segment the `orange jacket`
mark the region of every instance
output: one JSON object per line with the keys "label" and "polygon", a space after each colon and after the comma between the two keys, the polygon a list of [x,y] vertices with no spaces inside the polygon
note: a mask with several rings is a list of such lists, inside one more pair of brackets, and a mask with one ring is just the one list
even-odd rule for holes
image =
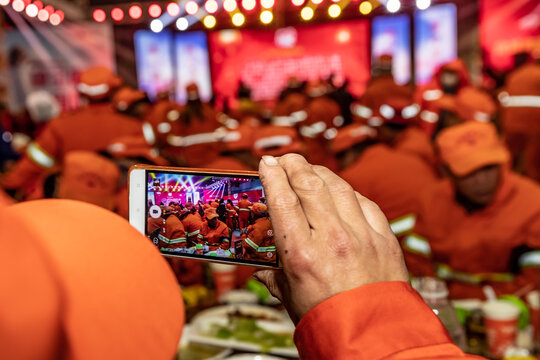
{"label": "orange jacket", "polygon": [[162,227],[162,224],[163,226],[165,222],[163,218],[159,217],[159,218],[148,217],[147,222],[147,234],[148,236],[155,230]]}
{"label": "orange jacket", "polygon": [[230,243],[229,237],[230,239],[229,229],[226,224],[218,220],[217,225],[215,229],[210,228],[207,222],[203,223],[201,227],[201,233],[203,241],[207,243],[211,251],[216,250],[221,244],[221,238],[227,238],[226,241]]}
{"label": "orange jacket", "polygon": [[433,169],[417,156],[411,155],[384,145],[375,145],[365,151],[355,163],[340,173],[340,176],[346,180],[357,191],[371,200],[377,203],[388,219],[391,221],[414,211],[416,202],[419,196],[424,190],[438,180]]}
{"label": "orange jacket", "polygon": [[249,226],[247,231],[247,235],[244,239],[245,259],[270,262],[275,262],[276,258],[276,249],[273,234],[272,226],[269,218],[264,217],[255,220],[254,224]]}
{"label": "orange jacket", "polygon": [[250,213],[250,208],[252,205],[252,204],[249,200],[245,199],[241,199],[238,203],[239,212],[238,212],[240,217],[248,217]]}
{"label": "orange jacket", "polygon": [[470,360],[483,358],[465,354],[454,344],[443,325],[418,294],[409,284],[402,282],[380,282],[363,286],[341,293],[326,300],[316,306],[305,315],[296,327],[294,338],[301,359],[350,360],[382,360]]}
{"label": "orange jacket", "polygon": [[175,214],[171,214],[165,221],[162,227],[159,237],[159,248],[163,247],[168,249],[172,249],[186,247],[186,236],[184,227],[182,223]]}
{"label": "orange jacket", "polygon": [[520,67],[508,75],[506,82],[505,90],[508,96],[499,95],[502,106],[503,127],[505,131],[515,131],[538,134],[540,131],[540,121],[537,120],[540,116],[540,65],[531,63]]}
{"label": "orange jacket", "polygon": [[236,211],[234,206],[230,204],[228,204],[226,205],[227,213],[227,217],[233,218],[236,214]]}
{"label": "orange jacket", "polygon": [[200,236],[200,233],[203,222],[199,214],[195,212],[195,214],[191,213],[186,216],[182,221],[186,234],[187,240],[193,243],[197,243]]}
{"label": "orange jacket", "polygon": [[51,121],[35,141],[28,146],[26,154],[5,176],[2,180],[2,185],[7,189],[23,189],[39,175],[52,168],[60,162],[66,153],[76,150],[82,150],[95,151],[104,150],[119,137],[128,136],[139,136],[142,132],[142,127],[140,122],[132,118],[116,113],[110,104],[98,104],[85,107],[68,114],[63,115]]}
{"label": "orange jacket", "polygon": [[507,171],[503,176],[502,184],[492,204],[481,210],[470,214],[455,201],[455,192],[450,181],[444,180],[434,185],[421,196],[416,214],[416,224],[413,232],[402,241],[409,271],[416,276],[438,276],[448,281],[450,296],[454,298],[483,298],[482,286],[489,284],[494,288],[497,294],[510,294],[529,285],[534,286],[538,284],[538,270],[540,266],[540,189],[536,183]]}
{"label": "orange jacket", "polygon": [[399,135],[393,147],[397,150],[402,151],[405,153],[417,156],[430,166],[434,167],[437,165],[437,161],[434,148],[429,137],[426,132],[416,127],[409,127],[400,134]]}

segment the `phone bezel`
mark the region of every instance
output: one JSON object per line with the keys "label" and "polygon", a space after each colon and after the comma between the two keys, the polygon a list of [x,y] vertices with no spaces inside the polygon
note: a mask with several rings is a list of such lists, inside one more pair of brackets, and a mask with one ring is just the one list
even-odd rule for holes
{"label": "phone bezel", "polygon": [[[175,174],[182,173],[189,175],[235,176],[252,177],[260,178],[258,172],[254,171],[220,170],[196,168],[171,167],[140,165],[135,165],[130,168],[128,175],[129,197],[129,212],[130,224],[133,226],[146,237],[146,228],[147,224],[146,211],[146,207],[148,199],[146,182],[148,172],[175,173]],[[262,263],[250,260],[237,259],[211,258],[203,255],[189,254],[171,254],[160,252],[163,256],[170,258],[176,258],[193,259],[216,263],[236,265],[252,266],[277,269],[281,267],[279,257],[276,252],[276,263]],[[142,187],[143,190],[142,195],[140,190]],[[132,174],[135,174],[132,178]]]}

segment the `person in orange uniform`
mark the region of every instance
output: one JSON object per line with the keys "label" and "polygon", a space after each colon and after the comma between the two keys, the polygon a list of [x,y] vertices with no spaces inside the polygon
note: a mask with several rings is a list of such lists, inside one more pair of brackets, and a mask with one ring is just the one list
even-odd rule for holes
{"label": "person in orange uniform", "polygon": [[[177,353],[185,315],[181,292],[177,282],[163,258],[146,238],[120,217],[100,207],[74,200],[48,199],[0,207],[0,239],[17,239],[17,241],[0,241],[0,301],[3,305],[0,311],[0,358],[13,360],[32,359],[52,360],[57,359],[172,359]],[[152,336],[148,337],[148,329],[153,329]],[[130,256],[117,256],[128,251]]]}
{"label": "person in orange uniform", "polygon": [[2,178],[2,185],[5,189],[18,190],[26,188],[41,175],[51,170],[61,162],[64,155],[70,151],[80,150],[95,151],[105,150],[116,138],[127,136],[136,136],[142,134],[141,123],[136,119],[122,115],[115,111],[108,101],[121,81],[116,75],[106,68],[102,67],[94,67],[82,73],[78,90],[90,100],[90,104],[73,112],[64,114],[50,121],[35,141],[28,145],[25,156]]}
{"label": "person in orange uniform", "polygon": [[260,203],[255,203],[252,208],[252,210],[255,220],[253,224],[248,227],[247,232],[243,237],[244,255],[244,259],[249,260],[253,260],[265,262],[275,262],[276,258],[276,250],[271,222],[268,216],[267,205]]}
{"label": "person in orange uniform", "polygon": [[239,226],[241,230],[247,228],[249,224],[250,209],[252,205],[252,203],[248,200],[248,196],[247,194],[243,194],[241,200],[239,200],[238,205],[238,214]]}
{"label": "person in orange uniform", "polygon": [[205,212],[205,217],[207,221],[202,224],[199,239],[199,243],[205,243],[209,247],[209,251],[214,251],[218,249],[223,243],[229,244],[230,248],[230,237],[229,228],[223,222],[219,221],[218,216],[215,209],[207,209]]}
{"label": "person in orange uniform", "polygon": [[540,68],[540,64],[536,64],[531,62],[521,66],[508,75],[504,91],[499,96],[503,109],[502,113],[503,131],[507,144],[512,155],[516,169],[533,178],[540,182]]}
{"label": "person in orange uniform", "polygon": [[437,276],[447,281],[451,298],[484,298],[483,286],[490,285],[498,295],[510,294],[538,286],[540,262],[540,187],[534,182],[508,170],[509,153],[498,137],[495,127],[487,123],[470,122],[449,128],[440,133],[436,141],[441,159],[448,177],[428,189],[420,197],[416,213],[416,224],[412,233],[403,240],[408,267],[412,274],[418,276]]}
{"label": "person in orange uniform", "polygon": [[[406,229],[410,230],[411,222],[409,214],[414,211],[417,199],[423,191],[437,181],[436,169],[418,156],[394,148],[384,143],[380,143],[370,146],[364,145],[362,141],[366,138],[367,129],[362,128],[362,125],[352,125],[339,132],[332,145],[335,153],[347,153],[343,157],[348,158],[339,174],[357,191],[378,204],[391,223],[397,234],[401,234]],[[342,146],[351,145],[350,151]]]}
{"label": "person in orange uniform", "polygon": [[186,233],[187,242],[187,246],[190,247],[194,246],[198,241],[202,225],[202,220],[200,216],[197,212],[197,208],[192,205],[188,207],[189,202],[186,206],[186,210],[185,214],[180,217]]}
{"label": "person in orange uniform", "polygon": [[163,221],[160,233],[158,237],[159,239],[159,243],[158,248],[167,251],[179,251],[187,246],[186,236],[184,227],[182,223],[171,206],[167,206],[163,209],[163,213],[162,215]]}
{"label": "person in orange uniform", "polygon": [[227,221],[226,223],[229,228],[233,230],[237,228],[235,224],[235,217],[237,217],[237,213],[233,204],[232,200],[228,199],[227,202],[226,208],[227,212]]}

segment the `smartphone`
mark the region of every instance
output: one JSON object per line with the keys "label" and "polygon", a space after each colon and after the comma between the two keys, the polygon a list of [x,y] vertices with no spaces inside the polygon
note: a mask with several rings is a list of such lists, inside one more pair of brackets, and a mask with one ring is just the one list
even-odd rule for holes
{"label": "smartphone", "polygon": [[222,171],[203,169],[164,167],[141,165],[134,165],[129,172],[129,221],[132,226],[149,238],[164,256],[197,259],[215,262],[276,268],[280,267],[274,240],[274,235],[264,199],[264,191],[257,172],[249,171]]}

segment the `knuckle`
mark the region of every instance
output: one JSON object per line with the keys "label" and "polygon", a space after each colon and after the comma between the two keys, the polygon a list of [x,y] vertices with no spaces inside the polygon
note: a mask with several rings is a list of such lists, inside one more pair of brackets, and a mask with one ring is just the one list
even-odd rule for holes
{"label": "knuckle", "polygon": [[331,233],[329,244],[329,248],[332,253],[338,257],[344,257],[352,253],[354,245],[354,242],[352,237],[346,230],[342,229],[334,229]]}
{"label": "knuckle", "polygon": [[289,193],[285,193],[275,194],[277,195],[272,197],[268,198],[269,208],[279,210],[282,209],[290,209],[300,205],[298,197],[293,193],[287,192]]}
{"label": "knuckle", "polygon": [[316,175],[307,171],[299,171],[291,177],[291,182],[294,187],[295,188],[302,191],[319,191],[325,188],[326,185],[323,179]]}

